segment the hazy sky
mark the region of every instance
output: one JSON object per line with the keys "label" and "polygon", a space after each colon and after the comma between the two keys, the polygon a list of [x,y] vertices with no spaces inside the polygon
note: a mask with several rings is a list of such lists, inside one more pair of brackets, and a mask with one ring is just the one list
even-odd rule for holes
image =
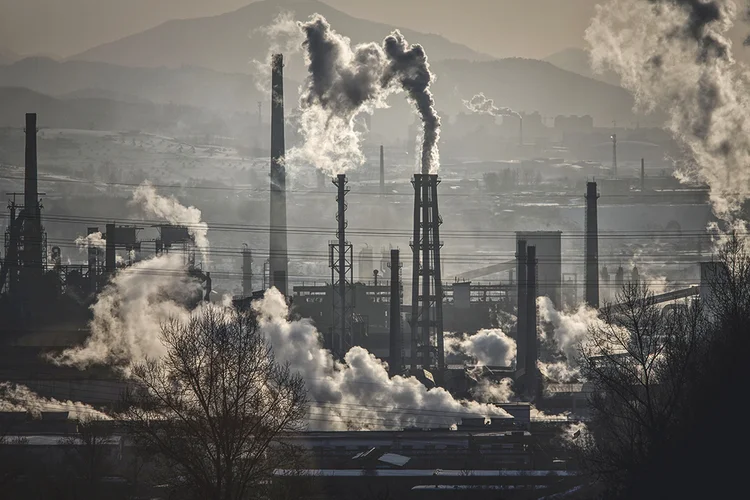
{"label": "hazy sky", "polygon": [[[542,58],[562,48],[583,45],[582,36],[598,0],[324,0],[328,4],[354,16],[410,28],[420,31],[442,34],[453,41],[463,43],[477,50],[497,56],[516,56]],[[0,48],[23,54],[53,54],[65,57],[76,54],[94,46],[144,30],[170,19],[196,17],[224,13],[248,4],[252,0],[0,0]]]}

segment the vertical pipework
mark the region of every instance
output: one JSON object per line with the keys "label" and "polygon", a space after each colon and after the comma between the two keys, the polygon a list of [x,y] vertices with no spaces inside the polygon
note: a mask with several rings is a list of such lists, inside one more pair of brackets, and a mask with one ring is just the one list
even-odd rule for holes
{"label": "vertical pipework", "polygon": [[345,215],[346,205],[345,201],[346,187],[346,174],[338,174],[337,179],[338,194],[337,198],[338,204],[338,210],[337,214],[338,228],[337,234],[338,240],[338,250],[339,254],[338,267],[339,280],[338,285],[340,317],[339,353],[344,353],[344,337],[347,331],[346,312],[346,289],[347,285],[346,280],[346,239],[345,235],[346,221]]}
{"label": "vertical pipework", "polygon": [[23,267],[41,269],[43,264],[42,253],[42,241],[38,186],[37,143],[37,113],[26,113],[25,140],[25,174],[24,197],[24,209],[25,213],[23,237]]}
{"label": "vertical pipework", "polygon": [[412,245],[413,251],[412,278],[412,298],[410,324],[411,332],[411,366],[412,370],[416,369],[419,362],[419,347],[421,339],[419,338],[420,330],[420,325],[418,324],[419,312],[419,295],[420,253],[420,242],[421,238],[420,223],[421,189],[421,176],[416,174],[413,181],[415,190],[413,222],[413,241]]}
{"label": "vertical pipework", "polygon": [[[89,285],[92,293],[96,292],[97,273],[98,265],[98,249],[92,245],[89,245],[88,250],[88,269]],[[87,227],[87,234],[91,235],[98,232],[98,227]]]}
{"label": "vertical pipework", "polygon": [[526,338],[526,385],[528,394],[532,397],[536,397],[538,390],[537,363],[538,354],[537,349],[537,307],[536,303],[537,295],[537,271],[536,250],[536,246],[527,246],[527,292],[526,299],[527,303],[526,310],[526,330],[525,334]]}
{"label": "vertical pipework", "polygon": [[516,272],[517,276],[517,324],[516,331],[517,353],[517,370],[523,370],[526,366],[526,327],[527,313],[526,315],[527,303],[526,299],[527,291],[527,282],[526,278],[527,274],[526,264],[527,256],[527,246],[525,240],[518,240],[516,257],[517,261],[517,268]]}
{"label": "vertical pipework", "polygon": [[271,130],[271,163],[270,186],[270,238],[269,261],[270,286],[275,287],[283,294],[287,295],[288,265],[286,198],[285,158],[284,115],[283,62],[283,54],[274,54],[272,60]]}
{"label": "vertical pipework", "polygon": [[437,340],[438,367],[441,378],[445,368],[445,357],[442,307],[443,295],[441,276],[442,272],[440,254],[441,244],[439,234],[439,228],[441,221],[439,216],[437,186],[439,182],[436,174],[430,174],[431,200],[431,206],[432,210],[430,223],[432,224],[432,242],[434,266],[434,290],[435,294],[434,298],[435,310],[434,322]]}
{"label": "vertical pipework", "polygon": [[380,194],[383,195],[385,194],[385,176],[384,153],[384,148],[382,144],[380,147]]}
{"label": "vertical pipework", "polygon": [[645,161],[643,157],[641,160],[640,181],[640,186],[641,192],[644,192],[645,188]]}
{"label": "vertical pipework", "polygon": [[519,114],[519,146],[522,148],[524,146],[523,127],[523,119]]}
{"label": "vertical pipework", "polygon": [[402,366],[401,351],[402,347],[401,324],[400,275],[400,257],[398,249],[392,249],[390,257],[391,278],[390,287],[390,306],[389,317],[390,321],[389,338],[389,371],[391,377],[401,373]]}
{"label": "vertical pipework", "polygon": [[588,305],[595,308],[599,308],[599,282],[598,259],[598,226],[597,203],[598,195],[596,182],[587,182],[585,225],[585,300]]}
{"label": "vertical pipework", "polygon": [[430,276],[431,269],[430,246],[431,245],[429,228],[430,226],[430,209],[428,201],[430,194],[428,179],[430,174],[422,174],[421,187],[422,235],[421,249],[422,251],[422,260],[421,264],[422,270],[422,288],[421,292],[422,296],[421,309],[421,332],[423,344],[423,366],[428,369],[431,365],[431,341],[430,337],[431,313],[430,303],[432,294]]}
{"label": "vertical pipework", "polygon": [[115,224],[106,224],[106,235],[105,258],[105,269],[107,273],[111,273],[115,271],[116,262],[115,231]]}

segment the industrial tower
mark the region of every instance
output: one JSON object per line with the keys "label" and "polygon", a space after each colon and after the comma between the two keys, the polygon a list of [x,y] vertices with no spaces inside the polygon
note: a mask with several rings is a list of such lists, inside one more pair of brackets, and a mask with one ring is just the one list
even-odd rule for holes
{"label": "industrial tower", "polygon": [[423,173],[414,175],[413,183],[415,192],[414,205],[414,231],[411,246],[413,250],[412,294],[411,317],[411,368],[436,369],[441,375],[445,367],[442,306],[443,298],[441,275],[440,249],[442,245],[439,236],[439,228],[442,223],[438,209],[437,187],[439,183],[438,175]]}
{"label": "industrial tower", "polygon": [[270,184],[270,226],[269,271],[270,287],[276,287],[282,294],[287,295],[288,289],[288,265],[287,232],[285,157],[284,117],[283,58],[283,54],[274,54],[272,58],[271,134],[271,161]]}
{"label": "industrial tower", "polygon": [[353,252],[351,243],[347,242],[345,232],[347,224],[345,214],[347,207],[345,197],[348,192],[346,174],[340,174],[332,181],[337,188],[337,200],[338,207],[336,218],[338,225],[336,236],[337,240],[329,243],[329,258],[332,275],[333,311],[331,332],[329,345],[332,351],[342,357],[352,345],[353,297],[352,289],[353,281]]}
{"label": "industrial tower", "polygon": [[584,271],[585,297],[586,302],[590,307],[599,308],[599,282],[598,259],[598,224],[597,205],[598,195],[596,182],[587,182],[585,222],[585,267]]}
{"label": "industrial tower", "polygon": [[403,362],[403,356],[402,351],[403,347],[401,321],[401,306],[403,289],[401,279],[401,269],[399,249],[391,249],[391,254],[389,266],[391,273],[390,291],[389,332],[389,374],[391,377],[401,374]]}

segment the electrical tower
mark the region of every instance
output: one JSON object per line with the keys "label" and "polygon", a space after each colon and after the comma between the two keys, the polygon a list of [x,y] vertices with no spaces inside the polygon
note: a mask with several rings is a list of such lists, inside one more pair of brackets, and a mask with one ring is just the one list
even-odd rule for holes
{"label": "electrical tower", "polygon": [[445,359],[443,337],[443,321],[442,308],[443,294],[441,276],[440,250],[442,243],[439,238],[439,230],[442,220],[439,215],[437,189],[439,182],[438,176],[434,174],[415,174],[412,182],[415,190],[414,207],[414,233],[411,245],[413,252],[413,268],[411,318],[411,368],[437,369],[441,378],[445,365]]}

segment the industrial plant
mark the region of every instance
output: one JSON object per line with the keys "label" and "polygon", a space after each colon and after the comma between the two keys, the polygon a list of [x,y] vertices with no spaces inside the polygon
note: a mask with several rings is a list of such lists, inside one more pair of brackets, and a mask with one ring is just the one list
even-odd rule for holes
{"label": "industrial plant", "polygon": [[[168,498],[158,487],[139,485],[132,463],[150,469],[124,414],[124,398],[143,390],[141,369],[166,355],[160,336],[166,325],[216,310],[246,315],[265,337],[274,358],[304,382],[309,407],[302,428],[279,434],[277,452],[287,446],[304,451],[304,465],[274,467],[266,485],[304,492],[308,498],[375,498],[465,498],[560,498],[584,484],[580,457],[571,449],[591,418],[592,386],[574,354],[591,323],[625,307],[623,288],[642,285],[661,314],[709,301],[716,267],[709,227],[721,226],[709,184],[677,181],[671,155],[680,147],[658,127],[602,123],[588,115],[542,116],[533,109],[519,111],[495,106],[489,89],[468,93],[457,113],[443,113],[426,51],[396,30],[380,44],[330,49],[348,41],[317,15],[296,24],[308,71],[299,89],[284,70],[291,59],[275,49],[263,63],[269,74],[256,115],[241,115],[253,136],[100,130],[48,125],[44,111],[31,108],[0,130],[0,164],[7,201],[0,279],[0,458],[51,464],[69,461],[70,436],[84,436],[84,416],[101,415],[108,434],[102,445],[111,463],[112,492],[137,492],[126,498]],[[372,123],[394,93],[410,105],[413,123],[402,123],[395,139]],[[357,70],[358,51],[368,51],[368,71]],[[34,476],[18,475],[14,489],[34,484]],[[172,379],[175,395],[185,389]],[[341,58],[328,65],[314,62]]]}

